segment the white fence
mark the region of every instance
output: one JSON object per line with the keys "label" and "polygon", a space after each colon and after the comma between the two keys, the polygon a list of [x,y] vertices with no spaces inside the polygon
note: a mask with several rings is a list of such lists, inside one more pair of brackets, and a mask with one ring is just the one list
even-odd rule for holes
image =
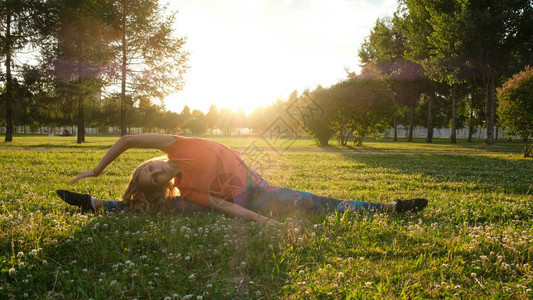
{"label": "white fence", "polygon": [[[434,128],[433,133],[433,137],[438,138],[449,138],[451,135],[451,128]],[[418,137],[423,138],[427,137],[428,128],[423,128],[415,127],[413,130],[413,137]],[[486,128],[475,128],[474,131],[473,138],[478,138],[483,139],[487,137],[487,132]],[[456,129],[456,138],[468,138],[469,129],[467,128]],[[397,135],[400,137],[407,137],[409,128],[399,126]],[[394,137],[394,129],[389,129],[384,133],[384,137]],[[503,129],[498,129],[498,137],[503,138],[508,137]],[[494,134],[496,134],[496,127],[494,130]]]}
{"label": "white fence", "polygon": [[[56,135],[62,132],[64,128],[68,129],[71,134],[75,134],[77,129],[76,127],[42,127],[39,132],[52,135]],[[85,132],[88,134],[120,134],[120,129],[115,127],[106,128],[105,132],[101,132],[98,128],[92,128],[88,127]],[[434,128],[433,135],[434,138],[449,138],[451,134],[451,128]],[[425,138],[427,135],[427,128],[415,127],[413,130],[413,138]],[[473,138],[484,139],[486,138],[486,128],[475,128],[474,131]],[[467,138],[469,129],[467,128],[456,129],[456,138]],[[409,127],[398,126],[398,137],[407,137]],[[239,131],[236,131],[235,134],[239,133],[239,135],[249,135],[253,132],[247,128],[243,128]],[[142,128],[129,128],[129,134],[138,134],[143,133]],[[394,137],[394,130],[392,128],[383,133],[383,137]],[[507,136],[504,130],[498,128],[498,138],[506,138]],[[17,126],[17,132],[25,132],[23,131],[29,132],[29,127]],[[215,130],[211,134],[221,134],[221,130]],[[0,133],[5,133],[5,127],[0,127]],[[205,133],[211,133],[209,130]],[[517,136],[513,136],[513,138],[518,138]]]}

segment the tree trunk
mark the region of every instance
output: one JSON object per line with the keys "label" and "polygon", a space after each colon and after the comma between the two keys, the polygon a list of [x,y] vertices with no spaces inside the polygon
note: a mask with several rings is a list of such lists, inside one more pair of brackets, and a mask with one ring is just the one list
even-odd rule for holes
{"label": "tree trunk", "polygon": [[473,110],[473,95],[471,95],[470,98],[470,105],[469,122],[469,129],[468,138],[467,140],[469,143],[472,142],[473,130],[474,130],[473,125],[473,115],[474,117]]}
{"label": "tree trunk", "polygon": [[85,141],[85,135],[84,114],[84,98],[81,92],[78,95],[78,126],[77,143],[80,144]]}
{"label": "tree trunk", "polygon": [[14,126],[13,121],[12,100],[13,102],[12,85],[11,62],[12,58],[11,55],[11,33],[10,29],[11,23],[11,14],[7,13],[5,40],[6,58],[5,64],[6,70],[6,107],[6,129],[5,142],[11,142],[13,137]]}
{"label": "tree trunk", "polygon": [[452,88],[452,96],[451,94],[452,100],[452,121],[451,132],[450,141],[452,144],[456,144],[456,138],[457,112],[457,108],[458,104],[457,103],[457,94],[456,90],[457,88],[455,84]]}
{"label": "tree trunk", "polygon": [[433,121],[432,110],[432,106],[434,95],[429,95],[428,100],[428,106],[427,125],[427,133],[426,142],[428,143],[432,143],[433,133]]}
{"label": "tree trunk", "polygon": [[533,145],[529,146],[528,145],[528,139],[529,138],[525,137],[523,139],[525,147],[524,148],[524,158],[530,157],[533,151]]}
{"label": "tree trunk", "polygon": [[414,105],[410,107],[410,124],[409,129],[407,142],[412,142],[413,137],[414,123],[414,119],[415,105]]}
{"label": "tree trunk", "polygon": [[121,49],[122,53],[121,80],[121,121],[120,119],[121,125],[121,136],[127,135],[126,122],[126,78],[127,66],[127,62],[126,31],[126,16],[125,9],[126,1],[122,0],[122,40]]}
{"label": "tree trunk", "polygon": [[[80,87],[78,87],[77,96],[78,94],[78,126],[77,143],[80,144],[85,141],[85,134],[84,111],[84,99],[86,91],[82,90],[81,85],[83,81],[83,63],[81,57],[81,52],[84,50],[80,50],[80,57],[78,60],[78,82],[80,83]],[[79,48],[82,49],[82,47]]]}
{"label": "tree trunk", "polygon": [[396,143],[398,134],[397,129],[397,119],[395,116],[393,123],[394,121],[394,136],[393,141],[395,141]]}
{"label": "tree trunk", "polygon": [[486,114],[486,125],[487,133],[486,144],[489,145],[494,144],[494,120],[495,98],[495,76],[494,71],[490,70],[484,77],[486,104],[485,108]]}

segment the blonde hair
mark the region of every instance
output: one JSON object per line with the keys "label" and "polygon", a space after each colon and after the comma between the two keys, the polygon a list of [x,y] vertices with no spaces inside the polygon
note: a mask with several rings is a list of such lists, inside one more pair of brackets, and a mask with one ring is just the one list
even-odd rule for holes
{"label": "blonde hair", "polygon": [[177,189],[174,185],[174,181],[170,180],[167,185],[150,189],[145,188],[140,185],[138,181],[140,172],[150,163],[157,160],[167,161],[166,157],[157,157],[144,162],[136,168],[136,170],[132,173],[130,181],[122,196],[122,201],[133,210],[138,212],[169,211],[172,209],[172,198],[177,197],[179,194]]}

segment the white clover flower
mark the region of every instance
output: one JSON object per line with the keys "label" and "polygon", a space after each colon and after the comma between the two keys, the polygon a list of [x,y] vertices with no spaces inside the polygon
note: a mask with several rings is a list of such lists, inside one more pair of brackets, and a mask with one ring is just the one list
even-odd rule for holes
{"label": "white clover flower", "polygon": [[23,257],[24,255],[24,253],[22,252],[18,252],[16,257],[19,258]]}
{"label": "white clover flower", "polygon": [[212,283],[211,285],[210,283],[205,286],[208,288],[212,288]]}
{"label": "white clover flower", "polygon": [[186,256],[185,259],[187,261],[191,260],[190,259],[190,256]]}
{"label": "white clover flower", "polygon": [[194,273],[192,273],[192,274],[188,276],[189,281],[190,280],[194,280],[196,278],[196,274]]}
{"label": "white clover flower", "polygon": [[110,282],[110,286],[114,286],[117,282],[117,280],[113,280]]}
{"label": "white clover flower", "polygon": [[14,276],[16,274],[16,270],[14,268],[10,268],[8,272],[8,273],[10,276]]}

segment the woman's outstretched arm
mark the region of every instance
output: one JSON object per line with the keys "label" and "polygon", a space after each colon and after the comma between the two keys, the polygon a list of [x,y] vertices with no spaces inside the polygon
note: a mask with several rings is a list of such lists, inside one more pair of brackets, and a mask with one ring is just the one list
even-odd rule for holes
{"label": "woman's outstretched arm", "polygon": [[176,138],[172,135],[158,134],[141,134],[137,135],[128,135],[120,137],[107,152],[96,167],[91,170],[84,172],[72,179],[71,183],[74,183],[83,178],[90,177],[96,177],[113,161],[122,153],[131,148],[146,148],[161,149],[175,142]]}
{"label": "woman's outstretched arm", "polygon": [[267,218],[257,213],[239,205],[214,196],[209,196],[208,206],[212,207],[220,211],[236,217],[244,218],[250,220],[258,220],[267,224],[273,225],[274,224],[280,224],[279,222],[273,219]]}

